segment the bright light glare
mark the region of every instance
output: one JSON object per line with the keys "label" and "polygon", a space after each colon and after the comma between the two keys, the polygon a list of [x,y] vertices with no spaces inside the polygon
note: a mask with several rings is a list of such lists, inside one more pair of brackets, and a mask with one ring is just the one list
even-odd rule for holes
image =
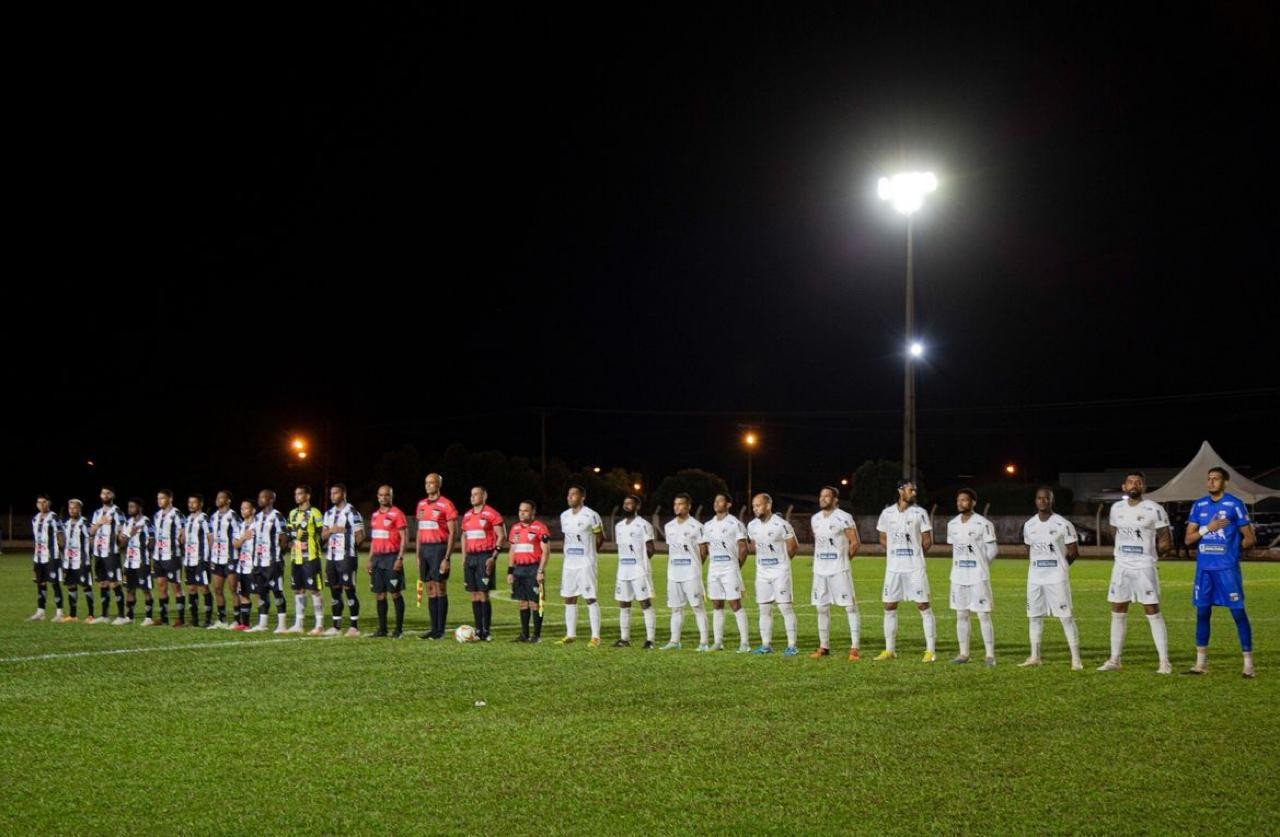
{"label": "bright light glare", "polygon": [[912,342],[909,347],[910,356],[918,358],[922,356],[924,351],[924,348],[922,344],[918,342]]}
{"label": "bright light glare", "polygon": [[937,177],[931,172],[907,172],[888,177],[881,177],[878,182],[878,194],[881,199],[890,202],[897,211],[905,215],[911,215],[923,206],[924,196],[935,191],[937,187]]}

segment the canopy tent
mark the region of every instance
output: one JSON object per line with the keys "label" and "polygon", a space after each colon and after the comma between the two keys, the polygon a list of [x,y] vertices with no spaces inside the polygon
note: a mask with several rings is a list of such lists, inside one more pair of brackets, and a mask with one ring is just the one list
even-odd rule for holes
{"label": "canopy tent", "polygon": [[1206,477],[1209,469],[1216,466],[1225,468],[1229,475],[1226,491],[1251,505],[1270,497],[1280,497],[1280,489],[1271,489],[1242,476],[1216,453],[1208,441],[1204,441],[1195,457],[1175,476],[1157,490],[1147,494],[1145,498],[1158,502],[1189,501],[1198,499],[1206,495]]}

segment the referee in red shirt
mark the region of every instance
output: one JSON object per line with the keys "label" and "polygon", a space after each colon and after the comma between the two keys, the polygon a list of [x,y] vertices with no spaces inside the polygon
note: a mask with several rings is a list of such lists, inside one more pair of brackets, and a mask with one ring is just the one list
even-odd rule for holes
{"label": "referee in red shirt", "polygon": [[490,641],[492,606],[489,600],[489,592],[495,589],[496,556],[501,546],[505,533],[505,526],[501,515],[487,504],[487,490],[482,486],[476,486],[470,491],[471,507],[462,518],[462,529],[465,557],[464,574],[465,588],[471,595],[477,640]]}
{"label": "referee in red shirt", "polygon": [[378,508],[370,518],[371,552],[367,570],[371,576],[371,588],[377,600],[378,629],[373,637],[388,637],[387,620],[388,608],[386,597],[389,592],[395,602],[396,620],[392,639],[402,638],[405,609],[403,594],[405,579],[403,568],[403,555],[407,538],[403,535],[408,526],[406,518],[402,511],[393,505],[393,489],[388,485],[381,485],[377,492]]}
{"label": "referee in red shirt", "polygon": [[[515,642],[526,643],[540,643],[543,618],[538,609],[539,591],[545,580],[545,567],[549,552],[550,533],[546,525],[535,519],[536,505],[531,501],[522,501],[519,506],[519,520],[512,528],[510,534],[510,554],[507,581],[519,608],[521,631]],[[529,635],[531,616],[534,624],[533,635]]]}

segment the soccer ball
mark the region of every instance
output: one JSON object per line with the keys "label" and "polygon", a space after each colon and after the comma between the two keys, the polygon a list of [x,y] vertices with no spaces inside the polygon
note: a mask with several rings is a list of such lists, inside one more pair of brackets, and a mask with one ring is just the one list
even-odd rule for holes
{"label": "soccer ball", "polygon": [[454,635],[456,641],[460,643],[467,643],[476,640],[476,633],[473,627],[469,625],[463,624],[456,629]]}

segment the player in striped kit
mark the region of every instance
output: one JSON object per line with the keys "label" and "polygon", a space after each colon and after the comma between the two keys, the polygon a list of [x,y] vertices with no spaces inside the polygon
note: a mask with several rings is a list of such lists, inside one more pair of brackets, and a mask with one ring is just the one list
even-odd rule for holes
{"label": "player in striped kit", "polygon": [[93,589],[91,570],[89,523],[83,516],[83,503],[78,499],[70,499],[68,503],[68,517],[64,525],[64,546],[62,554],[63,579],[66,586],[69,614],[65,621],[78,621],[77,611],[79,591],[84,590],[89,615],[84,619],[86,624],[95,624]]}
{"label": "player in striped kit", "polygon": [[100,589],[102,619],[98,623],[105,624],[109,609],[110,598],[114,595],[118,617],[111,624],[119,625],[128,624],[131,620],[125,618],[125,608],[119,534],[125,523],[125,516],[115,504],[115,491],[109,486],[103,486],[100,491],[101,507],[94,512],[89,531],[92,542],[91,548],[93,560],[92,574]]}
{"label": "player in striped kit", "polygon": [[157,493],[157,509],[153,518],[154,540],[152,544],[152,574],[156,581],[156,594],[159,600],[160,621],[152,625],[169,625],[169,593],[171,588],[175,591],[177,603],[177,617],[173,627],[183,627],[186,601],[182,585],[181,533],[184,521],[182,516],[172,504],[172,491],[165,489]]}
{"label": "player in striped kit", "polygon": [[736,620],[740,641],[737,653],[750,653],[749,633],[747,611],[741,606],[745,586],[741,571],[748,555],[748,539],[745,526],[733,515],[729,513],[733,500],[726,494],[716,494],[713,503],[714,516],[703,525],[703,544],[708,563],[707,594],[713,603],[713,651],[723,650],[724,621],[724,605],[728,602]]}
{"label": "player in striped kit", "polygon": [[245,632],[250,630],[251,597],[257,592],[255,573],[256,547],[256,531],[254,525],[255,514],[253,501],[245,499],[240,502],[239,518],[233,522],[231,529],[236,579],[235,589],[237,598],[236,621],[233,630]]}
{"label": "player in striped kit", "polygon": [[[200,627],[198,605],[202,594],[205,607],[205,625],[213,626],[213,598],[209,588],[210,533],[207,515],[204,511],[204,502],[202,494],[194,494],[188,497],[188,514],[183,523],[183,566],[187,598],[190,603],[191,621],[193,627]],[[183,618],[180,604],[179,621]]]}
{"label": "player in striped kit", "polygon": [[680,649],[684,610],[686,603],[693,610],[699,634],[699,644],[696,650],[700,652],[709,651],[707,624],[704,601],[705,597],[702,581],[702,564],[705,559],[703,527],[699,522],[690,516],[691,496],[680,492],[672,502],[676,517],[664,525],[664,537],[668,547],[668,565],[667,572],[668,606],[671,610],[671,639],[660,650]]}
{"label": "player in striped kit", "polygon": [[32,519],[34,549],[33,560],[33,578],[37,591],[37,608],[27,621],[39,621],[45,619],[48,585],[53,584],[56,612],[52,622],[59,623],[64,621],[61,576],[62,528],[57,516],[51,509],[50,498],[42,493],[36,500],[37,513]]}
{"label": "player in striped kit", "polygon": [[810,519],[814,538],[814,561],[811,603],[817,607],[819,647],[809,658],[819,659],[830,654],[830,612],[832,604],[839,605],[846,613],[851,639],[848,661],[857,661],[860,656],[860,617],[852,579],[850,561],[857,553],[860,544],[853,516],[839,508],[839,492],[834,486],[825,486],[819,492],[820,510]]}
{"label": "player in striped kit", "polygon": [[250,628],[250,632],[259,632],[267,630],[271,599],[275,601],[277,613],[277,633],[283,633],[286,628],[286,605],[283,590],[283,556],[287,543],[287,525],[284,516],[274,508],[276,493],[269,489],[263,489],[258,496],[258,511],[253,517],[254,551],[253,585],[259,597],[258,624]]}
{"label": "player in striped kit", "polygon": [[956,498],[958,514],[947,525],[947,540],[954,552],[951,573],[950,606],[956,612],[959,653],[952,663],[961,665],[970,661],[971,613],[977,613],[985,649],[985,666],[995,667],[994,630],[991,615],[993,607],[993,597],[988,564],[998,556],[998,545],[993,524],[983,516],[974,512],[976,494],[971,488],[960,488]]}
{"label": "player in striped kit", "polygon": [[133,623],[137,590],[143,590],[145,597],[145,618],[141,624],[145,627],[154,625],[154,600],[152,590],[151,567],[152,545],[154,538],[154,528],[151,520],[144,515],[142,499],[130,498],[126,507],[128,516],[121,527],[117,537],[123,549],[123,571],[127,597],[126,606],[126,624]]}
{"label": "player in striped kit", "polygon": [[333,504],[324,514],[321,538],[326,545],[327,579],[332,595],[333,624],[323,635],[338,636],[341,619],[344,593],[348,610],[348,629],[344,636],[358,637],[359,602],[355,585],[359,546],[366,537],[362,516],[347,500],[346,486],[340,483],[330,488],[330,498]]}
{"label": "player in striped kit", "polygon": [[653,586],[650,563],[655,550],[653,527],[639,515],[642,503],[638,495],[632,494],[623,499],[621,517],[615,525],[615,542],[619,558],[619,563],[615,580],[615,598],[620,607],[620,637],[613,647],[630,647],[631,603],[638,600],[641,608],[646,637],[643,650],[654,649],[656,634],[656,614],[652,609]]}
{"label": "player in striped kit", "polygon": [[226,596],[228,591],[234,600],[236,589],[236,580],[234,546],[234,532],[237,520],[236,511],[231,507],[232,495],[228,490],[220,490],[215,497],[215,509],[208,519],[210,552],[209,567],[210,581],[217,610],[217,619],[209,625],[209,629],[231,628],[227,620]]}
{"label": "player in striped kit", "polygon": [[771,495],[761,493],[752,498],[753,518],[747,529],[757,565],[756,588],[761,636],[761,645],[752,654],[772,654],[772,607],[776,603],[783,616],[788,645],[782,654],[789,657],[797,654],[797,619],[793,606],[793,591],[791,560],[799,548],[793,527],[783,518],[773,513]]}
{"label": "player in striped kit", "polygon": [[311,504],[311,488],[307,485],[299,485],[294,490],[295,506],[288,515],[290,550],[291,585],[294,595],[294,623],[288,632],[299,633],[303,631],[306,597],[309,591],[312,600],[314,619],[314,626],[309,635],[319,636],[323,633],[324,609],[320,589],[322,582],[320,535],[323,528],[323,514]]}

